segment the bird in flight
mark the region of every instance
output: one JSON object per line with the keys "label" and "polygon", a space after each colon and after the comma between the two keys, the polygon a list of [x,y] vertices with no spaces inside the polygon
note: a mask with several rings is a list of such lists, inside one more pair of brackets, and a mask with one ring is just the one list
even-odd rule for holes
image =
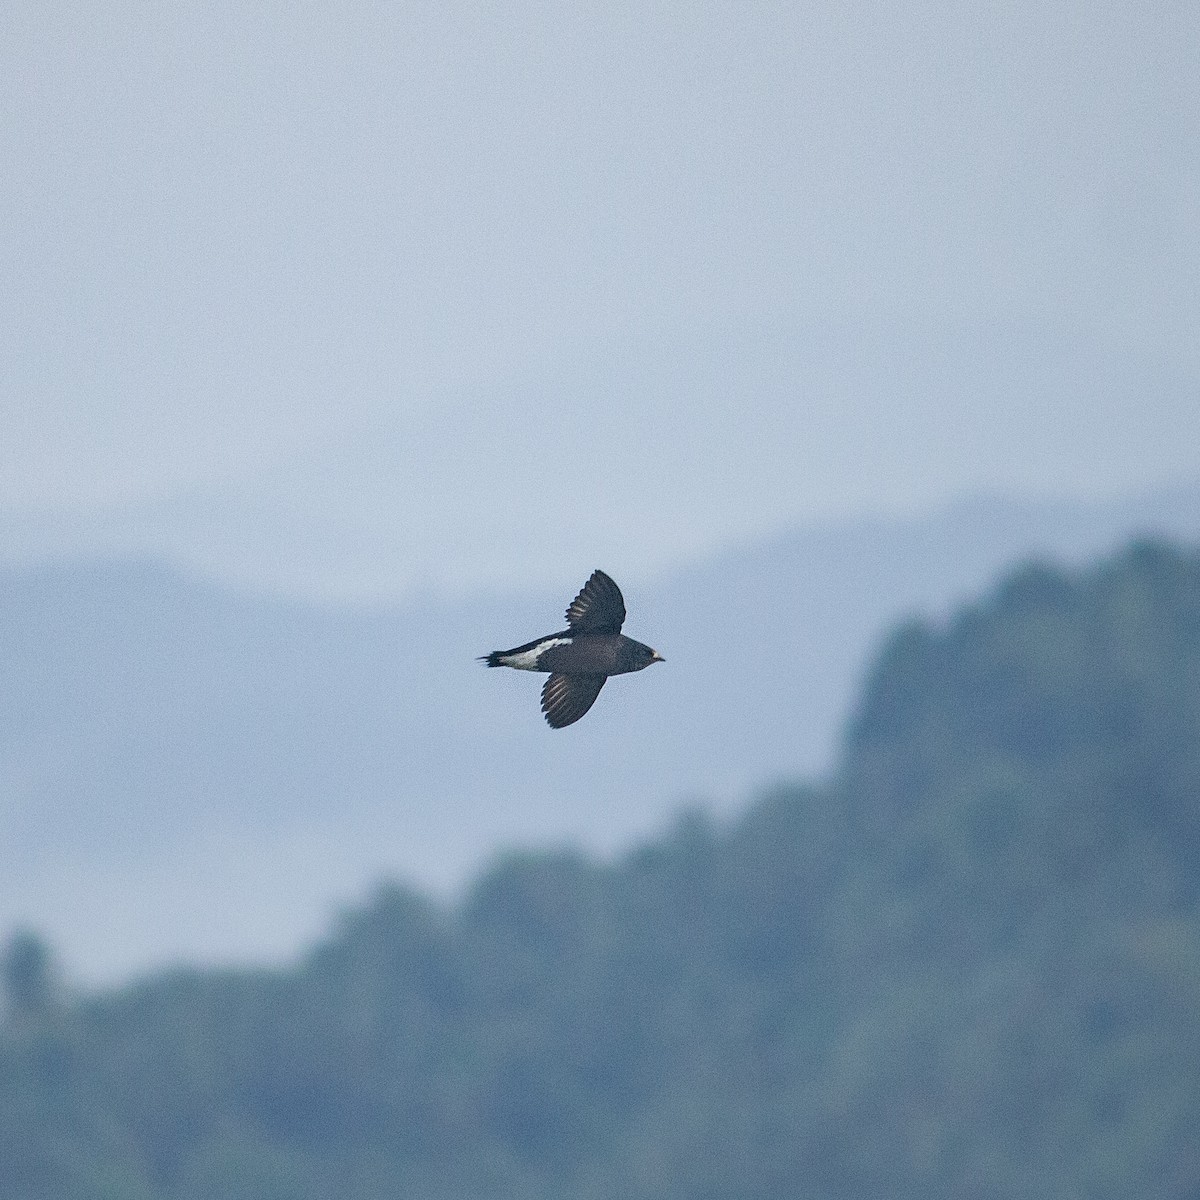
{"label": "bird in flight", "polygon": [[541,707],[549,726],[556,729],[572,724],[586,714],[609,676],[637,671],[664,659],[655,650],[620,633],[627,612],[617,583],[597,568],[566,610],[567,630],[547,635],[510,650],[494,651],[480,659],[490,667],[507,666],[515,669],[551,673],[542,690]]}

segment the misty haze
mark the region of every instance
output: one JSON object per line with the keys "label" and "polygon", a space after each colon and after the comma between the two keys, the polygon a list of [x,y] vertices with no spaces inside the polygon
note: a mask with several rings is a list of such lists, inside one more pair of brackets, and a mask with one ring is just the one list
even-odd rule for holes
{"label": "misty haze", "polygon": [[[812,4],[600,6],[131,4],[14,9],[0,43],[0,256],[0,1195],[6,1200],[645,1199],[1196,1197],[1200,1112],[1200,550],[1200,17],[1189,5],[1055,2],[990,9]],[[563,606],[596,567],[620,581],[632,636],[649,640],[665,665],[613,680],[580,724],[547,729],[529,676],[480,669],[478,655],[561,625]]]}

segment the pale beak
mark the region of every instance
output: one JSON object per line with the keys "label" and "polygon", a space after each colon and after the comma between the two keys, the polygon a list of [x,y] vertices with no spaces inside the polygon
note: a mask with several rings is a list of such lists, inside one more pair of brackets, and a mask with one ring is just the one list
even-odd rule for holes
{"label": "pale beak", "polygon": [[656,651],[652,651],[652,655],[651,662],[665,662],[665,659]]}

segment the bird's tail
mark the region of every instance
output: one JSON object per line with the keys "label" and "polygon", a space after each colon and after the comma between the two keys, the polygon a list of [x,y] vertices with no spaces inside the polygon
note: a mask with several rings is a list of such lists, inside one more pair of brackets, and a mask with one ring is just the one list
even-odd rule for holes
{"label": "bird's tail", "polygon": [[505,652],[499,651],[494,651],[485,656],[482,656],[477,660],[485,663],[489,667],[497,667],[503,665],[502,660],[504,656]]}

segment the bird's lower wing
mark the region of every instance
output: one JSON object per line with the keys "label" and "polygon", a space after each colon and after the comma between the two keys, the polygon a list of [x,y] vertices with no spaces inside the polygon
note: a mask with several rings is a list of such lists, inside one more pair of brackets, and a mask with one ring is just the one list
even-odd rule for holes
{"label": "bird's lower wing", "polygon": [[541,707],[547,721],[552,728],[562,728],[580,719],[591,707],[607,679],[605,675],[551,673],[542,690]]}

